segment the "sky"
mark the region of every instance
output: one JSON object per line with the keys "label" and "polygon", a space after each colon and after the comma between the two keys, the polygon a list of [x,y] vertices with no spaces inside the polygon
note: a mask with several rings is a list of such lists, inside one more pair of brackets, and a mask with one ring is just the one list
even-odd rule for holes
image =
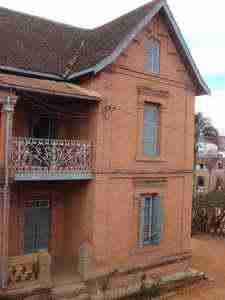
{"label": "sky", "polygon": [[[182,32],[200,71],[211,90],[211,96],[202,96],[197,98],[196,103],[196,111],[201,111],[205,116],[210,118],[214,126],[219,129],[220,133],[225,135],[225,18],[224,14],[225,8],[225,1],[217,0],[213,6],[213,1],[198,0],[167,0],[168,3]],[[64,1],[40,0],[36,1],[28,0],[0,0],[0,6],[36,15],[80,27],[89,28],[93,28],[103,24],[148,2],[150,0],[115,0],[111,1],[101,0],[68,0]]]}

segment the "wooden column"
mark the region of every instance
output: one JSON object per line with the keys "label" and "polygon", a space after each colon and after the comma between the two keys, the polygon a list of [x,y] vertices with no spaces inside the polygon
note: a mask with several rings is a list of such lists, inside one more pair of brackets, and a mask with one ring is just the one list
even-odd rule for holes
{"label": "wooden column", "polygon": [[1,174],[2,176],[0,184],[0,197],[1,207],[2,213],[1,218],[0,255],[0,287],[3,289],[7,288],[8,274],[8,262],[9,230],[9,223],[10,201],[10,159],[11,155],[12,133],[12,129],[14,108],[16,103],[17,97],[14,95],[6,95],[0,99],[0,103],[2,104],[1,117],[1,170],[2,170]]}

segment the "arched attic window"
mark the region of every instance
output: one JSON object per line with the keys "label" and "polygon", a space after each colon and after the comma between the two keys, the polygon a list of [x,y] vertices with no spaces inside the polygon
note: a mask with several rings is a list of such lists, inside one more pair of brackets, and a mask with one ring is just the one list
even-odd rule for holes
{"label": "arched attic window", "polygon": [[146,40],[146,50],[147,54],[146,65],[146,71],[157,74],[161,73],[160,72],[160,43],[157,39],[153,38]]}

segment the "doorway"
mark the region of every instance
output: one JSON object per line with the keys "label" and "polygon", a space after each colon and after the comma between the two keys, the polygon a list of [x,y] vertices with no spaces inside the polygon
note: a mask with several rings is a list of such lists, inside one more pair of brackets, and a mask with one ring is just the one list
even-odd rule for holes
{"label": "doorway", "polygon": [[24,254],[28,254],[42,250],[48,251],[49,247],[50,233],[50,226],[51,222],[50,217],[50,201],[45,199],[43,200],[35,200],[28,202],[25,208],[25,213],[24,236]]}

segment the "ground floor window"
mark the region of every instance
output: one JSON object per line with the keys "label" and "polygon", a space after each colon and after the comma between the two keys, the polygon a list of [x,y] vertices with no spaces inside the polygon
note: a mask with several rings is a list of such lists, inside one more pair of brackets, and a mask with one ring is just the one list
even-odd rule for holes
{"label": "ground floor window", "polygon": [[141,246],[151,244],[159,244],[161,240],[161,234],[163,218],[162,211],[162,197],[159,196],[161,195],[155,194],[149,194],[151,195],[146,195],[142,196],[141,202],[140,217],[140,242]]}

